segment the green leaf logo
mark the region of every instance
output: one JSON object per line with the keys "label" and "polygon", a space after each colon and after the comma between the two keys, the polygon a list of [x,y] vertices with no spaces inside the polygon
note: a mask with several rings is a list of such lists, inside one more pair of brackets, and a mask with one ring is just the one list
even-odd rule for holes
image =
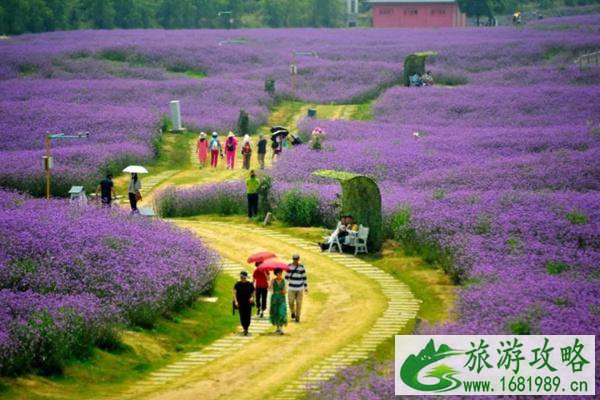
{"label": "green leaf logo", "polygon": [[433,339],[431,339],[424,348],[416,356],[413,354],[409,355],[403,364],[400,371],[400,377],[405,384],[416,390],[431,392],[441,392],[453,390],[461,386],[461,381],[453,376],[460,373],[447,365],[441,364],[426,373],[425,377],[437,378],[439,382],[432,384],[426,384],[422,383],[418,380],[418,376],[421,370],[432,364],[449,357],[464,354],[464,351],[455,350],[442,343],[437,351]]}

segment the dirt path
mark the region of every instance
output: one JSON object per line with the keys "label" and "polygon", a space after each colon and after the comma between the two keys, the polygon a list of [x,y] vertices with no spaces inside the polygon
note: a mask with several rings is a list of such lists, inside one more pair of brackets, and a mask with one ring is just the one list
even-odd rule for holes
{"label": "dirt path", "polygon": [[303,322],[288,325],[285,336],[281,337],[272,335],[273,329],[264,321],[255,321],[251,327],[252,337],[234,336],[224,338],[201,352],[190,353],[181,362],[166,367],[126,393],[133,398],[168,399],[178,400],[193,399],[250,399],[261,398],[294,399],[307,388],[331,377],[340,369],[368,356],[379,344],[397,332],[416,315],[419,305],[405,285],[375,267],[354,257],[332,253],[321,253],[315,245],[288,235],[250,225],[236,225],[212,222],[198,218],[191,220],[174,220],[177,225],[191,229],[226,259],[225,271],[234,274],[244,265],[244,258],[253,251],[273,250],[287,260],[292,253],[300,253],[308,271],[310,291],[303,306]]}

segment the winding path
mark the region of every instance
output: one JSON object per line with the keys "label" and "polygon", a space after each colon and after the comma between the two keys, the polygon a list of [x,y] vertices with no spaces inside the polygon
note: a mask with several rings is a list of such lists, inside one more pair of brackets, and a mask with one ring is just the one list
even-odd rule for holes
{"label": "winding path", "polygon": [[248,224],[241,225],[212,222],[200,218],[192,220],[173,220],[175,224],[192,230],[222,255],[224,271],[235,276],[244,266],[244,257],[251,252],[270,248],[287,259],[294,252],[300,253],[309,273],[310,292],[305,300],[302,324],[289,324],[283,337],[273,336],[273,329],[266,320],[254,319],[250,329],[252,336],[229,335],[213,343],[201,351],[186,354],[183,360],[167,366],[151,375],[147,381],[141,382],[126,393],[133,398],[147,397],[153,399],[242,399],[249,398],[294,399],[307,390],[334,376],[338,371],[359,360],[367,358],[378,345],[398,332],[408,321],[416,316],[419,304],[406,285],[372,265],[352,256],[335,253],[321,253],[316,245],[286,234]]}
{"label": "winding path", "polygon": [[[200,399],[249,399],[264,398],[284,400],[297,398],[332,377],[343,368],[368,357],[379,345],[402,329],[417,313],[420,301],[414,298],[408,287],[385,272],[358,258],[337,253],[322,253],[316,244],[252,224],[236,224],[216,222],[200,218],[171,220],[177,225],[191,230],[221,255],[223,271],[237,278],[241,269],[248,268],[244,258],[250,253],[263,250],[273,250],[286,260],[294,253],[300,253],[308,271],[310,293],[305,297],[302,323],[288,325],[285,336],[275,336],[267,318],[261,319],[253,318],[249,338],[238,334],[228,335],[197,351],[184,354],[182,359],[154,372],[146,379],[129,388],[122,397],[175,400]],[[227,171],[221,166],[216,170],[199,170],[195,152],[195,143],[191,143],[191,168],[179,171],[169,170],[147,178],[145,186],[145,200],[150,202],[156,189],[168,184],[203,184],[241,179],[247,172],[241,169],[241,158],[237,157],[235,170]],[[270,119],[270,123],[291,126],[295,132],[297,122],[306,112],[308,105],[302,105],[292,115],[275,110]],[[357,108],[353,105],[323,106],[322,110],[330,119],[349,118]]]}

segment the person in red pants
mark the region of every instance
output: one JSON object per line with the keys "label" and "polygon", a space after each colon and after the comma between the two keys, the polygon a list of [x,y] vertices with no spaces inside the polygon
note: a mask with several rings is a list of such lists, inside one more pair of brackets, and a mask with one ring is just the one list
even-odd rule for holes
{"label": "person in red pants", "polygon": [[235,162],[235,158],[238,142],[233,132],[230,131],[227,139],[225,143],[225,149],[227,164],[227,169],[234,169]]}
{"label": "person in red pants", "polygon": [[217,132],[213,132],[212,134],[212,138],[210,142],[208,147],[211,155],[211,167],[216,168],[218,162],[218,158],[221,153],[222,156],[222,147],[220,142],[218,138],[218,134]]}

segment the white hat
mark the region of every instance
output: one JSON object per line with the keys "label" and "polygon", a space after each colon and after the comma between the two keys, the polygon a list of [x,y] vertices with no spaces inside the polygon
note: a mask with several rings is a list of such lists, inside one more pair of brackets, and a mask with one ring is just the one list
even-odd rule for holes
{"label": "white hat", "polygon": [[250,141],[251,140],[249,135],[247,133],[245,136],[244,134],[243,141],[245,143],[249,143]]}
{"label": "white hat", "polygon": [[218,135],[219,134],[215,131],[213,131],[212,135],[213,137],[217,137]]}
{"label": "white hat", "polygon": [[231,131],[230,131],[228,135],[228,137],[235,137],[234,133]]}
{"label": "white hat", "polygon": [[199,138],[206,138],[207,136],[205,132],[201,132],[199,136],[201,137]]}

